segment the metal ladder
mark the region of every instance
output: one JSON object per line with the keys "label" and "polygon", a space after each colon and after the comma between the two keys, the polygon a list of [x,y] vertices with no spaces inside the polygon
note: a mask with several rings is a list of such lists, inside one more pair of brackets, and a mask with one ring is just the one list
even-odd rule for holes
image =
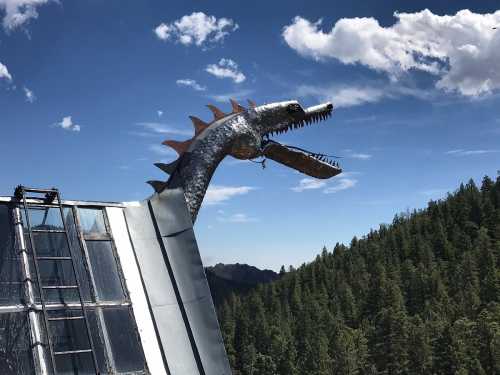
{"label": "metal ladder", "polygon": [[[43,320],[51,362],[54,374],[57,375],[56,358],[58,356],[86,353],[91,353],[95,374],[99,375],[99,369],[86,309],[83,301],[81,284],[76,269],[74,261],[75,255],[70,242],[67,225],[65,219],[60,195],[58,189],[44,189],[30,188],[20,185],[16,189],[14,195],[23,206],[29,240],[40,298],[42,309]],[[51,323],[64,320],[83,320],[86,329],[86,333],[90,347],[85,349],[61,351],[55,351],[53,345],[53,338],[51,332]],[[81,315],[75,316],[57,317],[48,317],[46,300],[44,294],[44,290],[76,290],[78,295],[79,303],[77,307],[81,312]],[[74,278],[76,285],[43,285],[39,268],[39,261],[47,260],[61,262],[70,262],[72,267]],[[64,233],[66,243],[71,256],[38,256],[33,237],[33,232],[38,233]],[[59,230],[47,229],[32,229],[30,221],[29,208],[47,209],[48,208],[58,208],[63,225],[63,229]],[[27,193],[44,194],[43,203],[37,203],[40,197],[28,197]]]}

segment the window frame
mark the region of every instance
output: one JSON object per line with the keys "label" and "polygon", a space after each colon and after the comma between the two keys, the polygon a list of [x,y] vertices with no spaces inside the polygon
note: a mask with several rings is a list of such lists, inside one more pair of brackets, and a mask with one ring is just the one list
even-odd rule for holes
{"label": "window frame", "polygon": [[[83,206],[77,205],[79,206],[72,206],[73,219],[75,224],[75,228],[77,232],[82,250],[85,258],[85,264],[91,286],[91,297],[94,302],[99,302],[97,288],[88,249],[86,241],[106,241],[110,243],[113,257],[117,266],[118,274],[123,292],[124,296],[123,302],[127,303],[131,305],[130,294],[126,285],[123,271],[113,236],[111,232],[111,228],[106,213],[105,207]],[[81,223],[78,210],[82,207],[86,209],[98,209],[102,211],[106,232],[103,234],[84,234]]]}
{"label": "window frame", "polygon": [[[144,362],[144,370],[132,372],[129,374],[149,374],[135,317],[133,311],[129,292],[126,284],[123,270],[121,264],[109,221],[106,211],[106,207],[89,205],[74,205],[71,206],[75,227],[84,256],[85,260],[85,266],[90,282],[92,305],[94,309],[100,330],[100,334],[104,344],[106,360],[109,369],[112,374],[118,374],[112,353],[111,339],[109,337],[108,330],[105,326],[105,320],[103,310],[107,308],[120,307],[128,310],[134,328],[134,332],[141,349]],[[109,242],[114,260],[117,266],[117,270],[124,297],[122,301],[99,301],[97,287],[87,245],[87,241],[104,241]],[[84,234],[79,214],[79,208],[100,210],[103,216],[106,233]],[[91,307],[89,303],[84,303],[85,307]]]}
{"label": "window frame", "polygon": [[[94,311],[98,327],[98,334],[102,340],[107,369],[110,374],[122,374],[145,375],[150,374],[131,301],[125,278],[105,207],[116,207],[116,204],[96,204],[81,202],[63,201],[62,206],[64,215],[62,219],[66,222],[71,237],[71,229],[67,219],[70,214],[80,249],[72,248],[72,253],[81,255],[86,275],[75,275],[83,281],[88,281],[91,302],[83,300],[83,304],[85,309]],[[144,369],[124,373],[120,373],[116,370],[111,343],[103,312],[107,308],[121,308],[126,310],[131,320],[131,324],[143,362]],[[123,300],[99,301],[94,272],[90,259],[86,241],[109,241],[113,259],[116,265],[119,279],[123,293]],[[26,303],[20,304],[0,305],[0,314],[19,313],[25,315],[30,331],[38,329],[40,335],[45,336],[45,330],[40,320],[42,309],[40,301],[30,306]],[[103,216],[106,233],[90,234],[84,234],[82,228],[78,209],[95,209],[100,211]],[[79,302],[58,303],[54,302],[46,302],[47,311],[57,311],[77,308],[81,306]],[[0,204],[7,206],[10,214],[17,208],[24,210],[21,204],[13,199],[6,201],[0,198]],[[32,350],[31,355],[34,365],[34,374],[43,374],[44,370],[40,368],[37,357]],[[28,319],[28,314],[31,310],[36,312],[39,328],[34,327],[32,322]],[[9,224],[13,233],[15,232],[14,224],[11,216]],[[18,265],[24,267],[22,259],[20,259]],[[76,243],[70,242],[70,246],[76,247]],[[25,228],[23,228],[23,237],[26,233]],[[28,264],[33,273],[32,265]],[[33,255],[29,254],[30,260]],[[14,242],[12,246],[17,246]]]}

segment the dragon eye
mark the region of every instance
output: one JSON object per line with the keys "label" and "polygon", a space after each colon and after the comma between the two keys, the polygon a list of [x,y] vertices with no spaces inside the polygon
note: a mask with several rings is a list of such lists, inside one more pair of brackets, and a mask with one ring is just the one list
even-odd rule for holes
{"label": "dragon eye", "polygon": [[296,103],[292,103],[287,106],[287,111],[290,113],[295,113],[301,111],[301,109],[300,105]]}

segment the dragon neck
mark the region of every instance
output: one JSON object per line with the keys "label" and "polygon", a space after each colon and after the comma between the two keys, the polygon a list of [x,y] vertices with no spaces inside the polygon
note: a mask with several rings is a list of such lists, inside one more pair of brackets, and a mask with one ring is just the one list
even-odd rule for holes
{"label": "dragon neck", "polygon": [[166,184],[165,190],[170,189],[182,188],[190,215],[194,223],[213,175],[218,166],[225,156],[229,154],[233,141],[238,137],[237,130],[232,124],[230,120],[236,116],[229,116],[232,118],[226,118],[224,122],[212,126],[206,129],[200,134],[194,138],[188,150],[181,155],[179,159],[176,167]]}

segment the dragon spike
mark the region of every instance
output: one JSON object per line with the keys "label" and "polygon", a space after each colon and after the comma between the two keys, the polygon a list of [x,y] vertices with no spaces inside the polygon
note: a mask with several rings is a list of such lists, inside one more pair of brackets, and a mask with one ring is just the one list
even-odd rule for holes
{"label": "dragon spike", "polygon": [[230,99],[230,102],[232,106],[233,112],[234,113],[239,113],[245,111],[245,108],[243,107],[234,100],[232,99]]}
{"label": "dragon spike", "polygon": [[167,164],[168,163],[155,163],[154,165],[160,169],[164,172],[170,175],[173,173],[177,166],[179,162],[179,159]]}
{"label": "dragon spike", "polygon": [[156,193],[161,193],[159,192],[163,191],[166,186],[166,183],[162,181],[152,180],[146,182],[152,186]]}
{"label": "dragon spike", "polygon": [[192,142],[192,139],[188,139],[190,140],[183,141],[167,140],[162,143],[163,144],[171,147],[172,148],[180,155],[187,151]]}
{"label": "dragon spike", "polygon": [[195,128],[195,135],[197,135],[201,133],[202,131],[208,127],[208,124],[198,118],[194,116],[189,116],[189,117],[193,123],[193,124]]}
{"label": "dragon spike", "polygon": [[218,120],[226,116],[221,110],[214,106],[209,104],[209,105],[206,106],[211,110],[214,115],[215,120]]}
{"label": "dragon spike", "polygon": [[251,108],[255,108],[256,106],[256,104],[253,100],[247,99],[247,101],[249,104]]}

